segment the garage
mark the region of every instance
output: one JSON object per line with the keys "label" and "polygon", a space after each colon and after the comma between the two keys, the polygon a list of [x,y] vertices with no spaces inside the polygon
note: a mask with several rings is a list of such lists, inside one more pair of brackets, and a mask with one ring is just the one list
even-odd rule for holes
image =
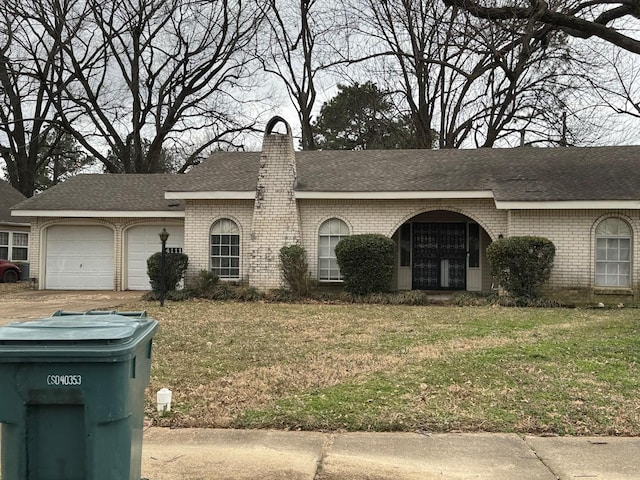
{"label": "garage", "polygon": [[114,235],[112,229],[101,226],[58,225],[47,228],[45,275],[45,289],[74,290],[114,290]]}
{"label": "garage", "polygon": [[126,238],[127,252],[127,283],[126,288],[130,290],[149,290],[151,289],[147,272],[147,259],[153,254],[161,250],[161,245],[159,237],[159,233],[164,227],[169,234],[169,238],[167,242],[167,249],[182,249],[184,245],[184,230],[183,226],[159,225],[134,226],[127,230]]}

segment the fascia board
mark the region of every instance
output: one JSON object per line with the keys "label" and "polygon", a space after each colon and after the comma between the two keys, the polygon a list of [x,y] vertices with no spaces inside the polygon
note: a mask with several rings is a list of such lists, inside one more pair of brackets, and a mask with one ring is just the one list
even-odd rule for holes
{"label": "fascia board", "polygon": [[255,191],[216,191],[178,192],[174,192],[170,191],[165,193],[165,199],[201,200],[255,200]]}
{"label": "fascia board", "polygon": [[390,191],[384,192],[380,191],[376,192],[332,192],[310,191],[296,191],[295,194],[296,199],[341,199],[386,200],[409,199],[465,199],[494,198],[493,192],[489,190],[481,191]]}
{"label": "fascia board", "polygon": [[132,217],[155,218],[185,218],[185,211],[106,211],[84,210],[12,210],[12,216],[23,217],[71,217],[75,218],[86,217],[124,217],[128,218]]}
{"label": "fascia board", "polygon": [[495,200],[496,208],[502,210],[574,210],[597,209],[629,209],[636,210],[640,209],[640,201],[634,200],[604,200],[598,201],[594,200],[580,201],[499,201]]}

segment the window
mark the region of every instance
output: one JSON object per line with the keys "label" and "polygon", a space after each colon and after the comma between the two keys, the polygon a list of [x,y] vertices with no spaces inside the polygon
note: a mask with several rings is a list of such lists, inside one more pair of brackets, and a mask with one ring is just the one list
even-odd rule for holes
{"label": "window", "polygon": [[405,267],[411,266],[411,223],[406,223],[401,226],[400,233],[400,266]]}
{"label": "window", "polygon": [[631,242],[632,234],[630,226],[624,221],[618,218],[610,218],[601,222],[596,228],[595,261],[595,285],[603,287],[631,287]]}
{"label": "window", "polygon": [[28,257],[28,233],[13,233],[12,238],[12,261],[26,261]]}
{"label": "window", "polygon": [[0,259],[15,261],[28,261],[28,233],[12,232],[0,232]]}
{"label": "window", "polygon": [[211,229],[210,241],[211,271],[215,273],[222,279],[240,279],[240,274],[239,264],[240,260],[240,241],[239,229],[234,221],[227,219],[221,219],[214,223]]}
{"label": "window", "polygon": [[8,260],[9,258],[9,232],[0,232],[0,259]]}
{"label": "window", "polygon": [[349,229],[345,222],[335,217],[324,222],[320,227],[319,231],[318,254],[318,277],[320,281],[342,281],[342,276],[340,272],[335,253],[335,247],[341,239],[349,236]]}
{"label": "window", "polygon": [[474,223],[470,223],[468,227],[469,236],[468,240],[469,244],[469,268],[476,268],[480,266],[480,234],[479,225]]}

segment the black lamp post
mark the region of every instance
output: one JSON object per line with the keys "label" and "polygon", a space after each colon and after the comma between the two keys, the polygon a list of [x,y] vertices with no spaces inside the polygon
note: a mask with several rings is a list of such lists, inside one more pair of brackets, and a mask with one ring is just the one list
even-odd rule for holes
{"label": "black lamp post", "polygon": [[163,307],[164,306],[164,302],[166,290],[166,284],[165,286],[166,278],[165,266],[166,260],[166,243],[169,237],[169,234],[164,227],[159,234],[162,246],[161,253],[161,262],[160,269],[161,273],[160,296],[160,306]]}

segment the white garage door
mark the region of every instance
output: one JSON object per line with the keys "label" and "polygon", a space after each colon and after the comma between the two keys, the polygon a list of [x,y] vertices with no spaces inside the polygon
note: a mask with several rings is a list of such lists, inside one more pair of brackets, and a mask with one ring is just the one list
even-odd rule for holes
{"label": "white garage door", "polygon": [[113,230],[100,226],[52,226],[47,229],[47,242],[45,275],[46,289],[85,290],[112,290],[114,287]]}
{"label": "white garage door", "polygon": [[149,290],[151,289],[147,272],[147,259],[153,254],[161,250],[161,243],[159,237],[159,232],[165,227],[169,235],[167,243],[167,248],[183,248],[184,242],[184,230],[182,226],[147,226],[136,226],[127,230],[127,288],[130,290]]}

